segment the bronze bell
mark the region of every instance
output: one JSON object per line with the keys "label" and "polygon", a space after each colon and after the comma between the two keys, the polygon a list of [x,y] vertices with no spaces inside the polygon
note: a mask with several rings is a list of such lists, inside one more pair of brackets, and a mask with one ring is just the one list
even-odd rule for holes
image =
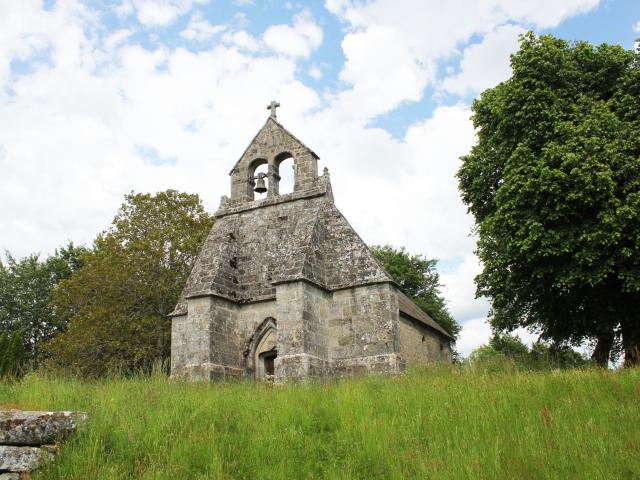
{"label": "bronze bell", "polygon": [[264,177],[259,177],[257,180],[256,186],[253,190],[257,193],[265,193],[267,190],[265,183]]}

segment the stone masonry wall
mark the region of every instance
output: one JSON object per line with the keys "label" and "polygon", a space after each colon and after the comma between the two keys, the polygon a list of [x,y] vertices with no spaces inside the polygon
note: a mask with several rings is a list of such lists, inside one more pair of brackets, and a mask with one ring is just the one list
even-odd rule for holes
{"label": "stone masonry wall", "polygon": [[171,376],[186,376],[193,380],[204,380],[229,377],[237,377],[242,375],[242,368],[240,356],[241,346],[237,333],[237,306],[233,303],[226,300],[214,297],[198,297],[188,299],[188,306],[189,314],[172,318],[172,331]]}
{"label": "stone masonry wall", "polygon": [[240,377],[246,374],[247,360],[246,356],[249,343],[257,328],[268,318],[276,318],[276,300],[237,305],[222,299],[210,297],[189,298],[189,315],[173,317],[172,327],[171,375],[175,377],[184,376],[192,380],[205,380],[228,377]]}
{"label": "stone masonry wall", "polygon": [[406,362],[407,366],[412,366],[423,365],[430,362],[447,361],[451,362],[451,351],[449,346],[449,342],[442,339],[439,335],[429,328],[414,320],[401,316],[399,324],[400,328],[400,352]]}
{"label": "stone masonry wall", "polygon": [[16,480],[29,478],[29,473],[44,463],[53,461],[57,448],[57,443],[74,434],[79,424],[87,422],[87,414],[80,412],[60,412],[7,410],[0,412],[0,480]]}
{"label": "stone masonry wall", "polygon": [[191,379],[196,380],[208,379],[209,373],[207,367],[210,362],[210,349],[209,336],[210,318],[208,314],[211,307],[211,300],[205,296],[191,301],[192,310],[189,316],[185,315],[177,316],[172,318],[171,340],[171,376],[187,376]]}
{"label": "stone masonry wall", "polygon": [[[222,299],[203,297],[189,300],[189,316],[174,317],[172,333],[172,375],[185,375],[192,379],[208,379],[253,375],[253,366],[247,358],[250,352],[252,338],[261,324],[270,318],[275,319],[277,339],[276,375],[278,379],[374,372],[399,373],[407,365],[412,366],[437,361],[451,361],[451,351],[447,341],[418,321],[398,315],[398,302],[395,287],[390,284],[374,284],[329,292],[306,281],[278,283],[274,300],[237,305]],[[260,338],[253,338],[255,344]]]}
{"label": "stone masonry wall", "polygon": [[404,369],[404,362],[399,354],[398,333],[398,305],[394,287],[389,284],[374,284],[346,289],[333,292],[329,322],[330,354],[332,373],[336,375],[355,373],[376,372],[398,373]]}
{"label": "stone masonry wall", "polygon": [[299,281],[288,283],[278,284],[276,288],[277,308],[277,332],[278,354],[276,361],[276,378],[297,378],[312,375],[322,375],[328,367],[327,295],[319,288],[305,281]]}

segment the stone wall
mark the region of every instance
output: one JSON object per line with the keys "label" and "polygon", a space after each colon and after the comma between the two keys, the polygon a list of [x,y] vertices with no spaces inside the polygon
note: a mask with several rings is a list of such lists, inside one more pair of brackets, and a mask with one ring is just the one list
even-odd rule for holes
{"label": "stone wall", "polygon": [[327,295],[323,290],[305,281],[287,283],[276,285],[278,333],[278,356],[276,360],[276,377],[285,378],[297,378],[312,375],[322,375],[328,367],[327,306]]}
{"label": "stone wall", "polygon": [[340,290],[333,293],[330,317],[331,357],[334,360],[363,356],[385,354],[397,352],[396,340],[398,307],[396,298],[390,284],[377,284]]}
{"label": "stone wall", "polygon": [[400,315],[399,327],[400,335],[400,353],[406,362],[407,366],[412,366],[423,365],[430,362],[451,361],[451,351],[448,340],[447,342],[437,333],[428,327],[417,321]]}
{"label": "stone wall", "polygon": [[340,290],[333,292],[330,313],[330,356],[332,363],[332,374],[337,375],[354,373],[377,372],[398,373],[404,369],[403,361],[399,354],[397,341],[398,335],[398,305],[393,285],[387,283],[383,283]]}
{"label": "stone wall", "polygon": [[237,323],[237,306],[232,302],[216,297],[209,296],[192,298],[188,300],[188,315],[184,315],[173,317],[172,328],[171,376],[186,376],[193,380],[206,380],[210,379],[242,376],[241,351],[241,340],[238,336]]}
{"label": "stone wall", "polygon": [[254,350],[259,339],[258,329],[268,319],[273,319],[276,329],[278,355],[275,362],[275,374],[278,379],[314,376],[356,374],[368,372],[399,373],[408,365],[418,365],[436,361],[451,361],[450,343],[431,328],[414,319],[399,314],[398,297],[395,285],[383,283],[330,291],[304,280],[276,284],[275,299],[244,304],[240,304],[214,297],[196,297],[188,300],[189,315],[174,317],[172,327],[172,376],[186,376],[193,380],[206,380],[231,377],[254,377],[256,368]]}
{"label": "stone wall", "polygon": [[75,433],[78,425],[86,422],[87,417],[86,413],[66,412],[45,412],[8,410],[0,412],[0,480],[18,480],[22,478],[28,478],[28,474],[42,464],[54,460],[58,442]]}
{"label": "stone wall", "polygon": [[255,375],[254,350],[260,340],[260,326],[270,318],[276,326],[277,346],[276,375],[278,379],[371,372],[398,373],[404,369],[404,360],[400,352],[398,304],[394,286],[387,283],[368,285],[330,292],[306,280],[276,284],[276,299],[246,304],[238,304],[213,297],[199,297],[188,300],[189,316],[174,317],[172,327],[172,375],[198,380],[232,377],[251,377]]}

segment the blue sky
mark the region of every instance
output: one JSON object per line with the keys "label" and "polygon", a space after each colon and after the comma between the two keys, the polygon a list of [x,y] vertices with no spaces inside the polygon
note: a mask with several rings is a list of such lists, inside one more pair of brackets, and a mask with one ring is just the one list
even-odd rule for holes
{"label": "blue sky", "polygon": [[217,208],[220,196],[228,194],[228,171],[268,115],[266,106],[272,99],[280,100],[279,120],[321,156],[321,167],[330,168],[337,204],[367,243],[401,246],[440,260],[440,270],[450,310],[465,327],[458,347],[465,354],[488,339],[487,300],[474,298],[473,277],[481,270],[473,251],[472,222],[459,198],[454,176],[460,159],[475,142],[469,108],[474,97],[510,76],[509,55],[517,49],[517,35],[530,29],[572,40],[617,43],[631,49],[640,33],[640,2],[633,0],[339,0],[296,2],[245,0],[115,0],[110,2],[25,0],[0,2],[0,166],[4,181],[0,196],[0,247],[20,256],[36,251],[46,255],[68,240],[86,244],[109,223],[126,192],[172,188],[200,194],[210,212]]}
{"label": "blue sky", "polygon": [[[309,57],[299,61],[299,76],[306,84],[319,91],[334,91],[340,89],[340,66],[346,60],[341,48],[344,31],[344,21],[327,11],[323,1],[299,2],[267,1],[260,2],[213,1],[198,8],[203,20],[215,25],[237,25],[257,38],[272,25],[288,23],[296,12],[309,11],[323,32],[323,41]],[[634,31],[631,19],[637,19],[640,11],[640,4],[634,0],[606,0],[588,12],[568,18],[552,28],[538,28],[534,22],[520,22],[522,26],[542,34],[551,34],[569,40],[586,40],[592,43],[616,43],[633,49],[635,39],[640,37],[640,32]],[[162,45],[185,48],[193,52],[203,51],[210,47],[216,36],[204,42],[188,42],[180,35],[189,25],[190,19],[188,15],[179,16],[174,22],[161,28],[139,29],[139,22],[135,16],[121,17],[113,9],[123,2],[89,2],[92,7],[101,12],[105,33],[122,29],[138,30],[133,39],[149,50]],[[427,88],[419,101],[406,102],[394,109],[373,119],[371,124],[384,129],[401,139],[409,125],[419,120],[441,105],[459,103],[461,95],[436,96],[434,88]],[[460,50],[440,60],[438,67],[443,75],[447,68],[459,69],[460,54]],[[321,78],[314,78],[308,71],[314,66],[322,72]],[[461,99],[470,104],[476,92],[470,92]],[[482,35],[470,38],[469,44],[482,42]],[[33,59],[37,61],[47,61],[46,51]],[[52,1],[45,3],[49,9],[56,3]]]}

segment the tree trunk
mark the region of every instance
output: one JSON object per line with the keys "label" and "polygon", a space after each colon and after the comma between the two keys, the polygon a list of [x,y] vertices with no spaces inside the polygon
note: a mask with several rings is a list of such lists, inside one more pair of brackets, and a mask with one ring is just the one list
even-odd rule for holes
{"label": "tree trunk", "polygon": [[608,368],[608,364],[610,357],[611,350],[613,346],[614,338],[614,334],[613,330],[608,330],[597,335],[597,342],[591,357],[593,361],[595,361],[598,366],[602,368]]}
{"label": "tree trunk", "polygon": [[621,324],[622,330],[622,340],[624,352],[624,367],[640,366],[640,323],[633,318],[631,318]]}

